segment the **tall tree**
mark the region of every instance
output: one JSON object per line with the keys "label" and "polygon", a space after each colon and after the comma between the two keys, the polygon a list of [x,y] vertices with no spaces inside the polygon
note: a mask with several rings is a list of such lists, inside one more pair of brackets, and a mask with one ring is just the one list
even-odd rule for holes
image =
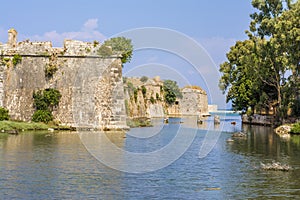
{"label": "tall tree", "polygon": [[[224,63],[220,66],[220,70],[223,74],[220,80],[220,87],[223,92],[228,92],[227,96],[227,100],[232,100],[234,108],[246,110],[248,106],[268,108],[270,104],[277,107],[278,115],[286,114],[287,106],[290,102],[286,99],[295,99],[299,94],[291,95],[289,87],[294,86],[299,93],[299,50],[300,46],[299,9],[299,2],[292,4],[290,0],[283,1],[281,0],[253,0],[252,5],[259,10],[250,16],[252,20],[250,26],[250,31],[245,32],[250,36],[248,40],[242,42],[238,41],[235,46],[231,47],[230,51],[227,55],[228,61]],[[293,75],[289,75],[291,70]]]}

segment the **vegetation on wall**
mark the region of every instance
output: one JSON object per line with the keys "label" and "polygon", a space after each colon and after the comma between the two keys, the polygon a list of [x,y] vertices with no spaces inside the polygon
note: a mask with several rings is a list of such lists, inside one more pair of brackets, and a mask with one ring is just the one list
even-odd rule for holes
{"label": "vegetation on wall", "polygon": [[9,120],[9,111],[6,109],[2,107],[0,107],[0,121],[7,120]]}
{"label": "vegetation on wall", "polygon": [[148,81],[146,80],[150,79],[146,76],[142,76],[140,79],[140,81],[144,83]]}
{"label": "vegetation on wall", "polygon": [[37,122],[42,122],[47,123],[53,120],[52,112],[55,106],[57,106],[61,97],[61,95],[59,91],[55,89],[51,88],[49,88],[47,89],[38,91],[33,93],[34,105],[36,111],[35,112],[32,117],[32,121]]}
{"label": "vegetation on wall", "polygon": [[22,59],[22,56],[18,54],[15,54],[12,59],[12,62],[14,66],[15,66],[20,63],[21,63]]}
{"label": "vegetation on wall", "polygon": [[300,56],[300,28],[299,24],[300,18],[300,1],[293,2],[289,0],[276,0],[272,1],[266,0],[253,0],[251,5],[258,10],[250,16],[252,20],[250,24],[249,31],[247,31],[248,39],[243,41],[237,41],[227,54],[227,61],[220,65],[220,71],[222,75],[220,81],[220,87],[223,92],[227,94],[227,101],[232,101],[233,107],[237,110],[242,110],[247,111],[250,106],[252,111],[257,110],[274,110],[277,118],[281,122],[283,118],[287,118],[288,110],[293,109],[294,116],[299,116],[297,104],[300,97],[300,64],[299,60]]}
{"label": "vegetation on wall", "polygon": [[48,64],[47,66],[46,64],[45,72],[45,76],[49,78],[51,78],[55,73],[58,69],[58,67],[56,65],[52,64]]}

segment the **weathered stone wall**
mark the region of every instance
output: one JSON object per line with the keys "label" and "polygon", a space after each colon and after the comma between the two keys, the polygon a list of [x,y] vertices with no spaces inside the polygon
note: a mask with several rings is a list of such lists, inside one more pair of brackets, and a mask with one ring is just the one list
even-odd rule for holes
{"label": "weathered stone wall", "polygon": [[[204,115],[208,115],[208,101],[206,92],[199,87],[193,88],[183,88],[182,91],[183,98],[178,100],[172,105],[167,105],[164,99],[164,94],[162,89],[163,83],[162,81],[155,79],[148,79],[145,83],[141,82],[139,78],[127,78],[127,81],[125,85],[125,97],[127,104],[127,113],[129,117],[137,118],[142,117],[163,117],[166,115],[172,116],[191,115],[199,116]],[[132,84],[132,85],[137,91],[136,100],[134,97],[133,90],[132,92],[128,86],[128,83]],[[145,96],[142,95],[141,87],[145,87],[147,92]],[[151,102],[151,98],[154,100],[154,102]]]}
{"label": "weathered stone wall", "polygon": [[[1,55],[0,60],[0,105],[8,109],[12,119],[19,120],[30,121],[34,112],[33,101],[33,92],[40,89],[53,88],[59,90],[62,96],[58,107],[54,109],[53,114],[56,120],[63,124],[77,127],[109,129],[127,128],[126,123],[122,74],[122,66],[120,57],[116,56],[108,58],[101,58],[96,53],[98,47],[97,44],[87,43],[79,41],[68,41],[65,41],[64,48],[52,48],[51,42],[34,42],[26,41],[19,43],[13,47],[7,44],[0,46]],[[45,69],[50,65],[57,67],[57,71],[50,77],[45,75]],[[13,56],[19,54],[22,58],[21,63],[14,65],[12,62]]]}

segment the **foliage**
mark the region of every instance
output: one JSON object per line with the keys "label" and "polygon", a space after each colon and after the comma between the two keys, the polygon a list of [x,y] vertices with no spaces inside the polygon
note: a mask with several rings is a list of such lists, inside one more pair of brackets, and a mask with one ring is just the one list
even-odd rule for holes
{"label": "foliage", "polygon": [[291,133],[298,134],[300,134],[300,122],[293,124],[291,129]]}
{"label": "foliage", "polygon": [[158,93],[156,93],[156,100],[161,100],[161,99]]}
{"label": "foliage", "polygon": [[61,96],[60,92],[58,90],[51,88],[47,88],[49,89],[42,90],[36,91],[38,92],[33,93],[34,102],[34,106],[36,110],[51,110],[53,107],[58,105],[60,100]]}
{"label": "foliage", "polygon": [[48,125],[41,123],[30,122],[30,123],[25,122],[7,121],[0,121],[0,130],[8,131],[11,130],[46,130],[50,127]]}
{"label": "foliage", "polygon": [[141,82],[145,83],[148,79],[148,77],[146,76],[142,76],[140,79]]}
{"label": "foliage", "polygon": [[150,102],[153,104],[157,101],[155,99],[152,95],[150,98]]}
{"label": "foliage", "polygon": [[145,86],[143,86],[145,85],[141,86],[142,94],[145,99],[147,91],[147,90]]}
{"label": "foliage", "polygon": [[58,69],[58,67],[57,66],[52,64],[48,64],[47,66],[46,64],[45,73],[46,77],[50,78],[51,77],[53,76]]}
{"label": "foliage", "polygon": [[18,54],[15,54],[13,57],[12,62],[14,66],[15,66],[20,63],[21,63],[22,59],[22,56]]}
{"label": "foliage", "polygon": [[6,109],[2,107],[0,107],[0,121],[7,120],[9,120],[9,111]]}
{"label": "foliage", "polygon": [[134,99],[136,103],[137,101],[138,93],[138,89],[134,88]]}
{"label": "foliage", "polygon": [[36,110],[33,115],[32,117],[32,121],[35,122],[42,122],[47,123],[53,120],[53,118],[52,113],[48,110]]}
{"label": "foliage", "polygon": [[176,81],[169,80],[165,80],[163,84],[164,95],[166,103],[170,104],[169,105],[173,104],[176,100],[176,98],[182,98],[182,94],[178,86]]}
{"label": "foliage", "polygon": [[49,88],[47,89],[38,91],[33,93],[34,102],[34,106],[36,110],[32,117],[32,121],[39,122],[43,122],[47,123],[52,120],[53,120],[53,117],[51,112],[55,106],[57,106],[61,97],[61,95],[59,91],[55,89],[51,88]]}
{"label": "foliage", "polygon": [[106,58],[112,55],[113,54],[112,50],[113,49],[109,46],[102,45],[98,50],[98,54],[103,58]]}
{"label": "foliage", "polygon": [[127,126],[131,127],[129,128],[142,127],[148,127],[152,126],[151,121],[149,119],[145,118],[134,118],[132,119],[127,119]]}
{"label": "foliage", "polygon": [[[108,49],[110,47],[112,52],[113,53],[109,55],[116,54],[121,54],[122,57],[121,60],[123,64],[130,62],[132,56],[133,50],[133,45],[131,44],[131,40],[124,37],[116,37],[105,41],[103,45],[99,48],[98,54],[101,55],[104,53],[105,55],[103,56],[108,56],[105,54],[109,54],[110,53]],[[105,49],[106,47],[106,51]]]}
{"label": "foliage", "polygon": [[[220,70],[222,74],[219,86],[224,93],[227,92],[227,101],[232,101],[234,108],[246,111],[248,107],[260,109],[270,109],[276,106],[276,116],[285,118],[287,114],[287,108],[295,98],[299,97],[300,93],[299,81],[300,33],[300,28],[299,24],[300,18],[300,2],[292,3],[288,0],[285,1],[277,0],[272,1],[268,0],[253,0],[251,5],[258,10],[251,17],[250,31],[247,31],[248,39],[244,41],[237,41],[227,54],[227,61],[220,65]],[[292,72],[290,76],[288,72]]]}

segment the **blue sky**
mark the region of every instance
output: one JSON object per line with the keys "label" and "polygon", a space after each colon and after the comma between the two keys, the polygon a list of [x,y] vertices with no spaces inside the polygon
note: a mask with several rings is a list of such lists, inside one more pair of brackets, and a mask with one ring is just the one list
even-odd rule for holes
{"label": "blue sky", "polygon": [[[125,31],[146,27],[157,27],[175,31],[188,37],[198,43],[208,54],[216,65],[216,67],[226,59],[225,54],[236,41],[246,39],[244,32],[248,27],[250,20],[249,15],[254,12],[251,4],[251,0],[216,0],[212,1],[194,0],[188,0],[184,1],[180,0],[129,0],[125,1],[119,0],[54,0],[50,1],[32,0],[21,1],[17,0],[1,1],[0,42],[5,43],[7,40],[7,30],[13,27],[18,31],[18,35],[19,41],[26,39],[44,41],[52,41],[53,46],[62,46],[62,42],[64,38],[91,41],[97,40],[101,41]],[[161,51],[154,49],[134,52],[133,58],[131,63],[125,65],[124,69],[124,73],[128,75],[138,75],[144,73],[159,74],[161,66],[166,66],[187,80],[192,84],[199,85],[206,89],[208,88],[202,79],[207,79],[208,74],[202,73],[197,75],[193,70],[189,70],[190,65],[189,61],[173,53]],[[219,91],[215,88],[208,92],[212,95],[210,102],[221,105],[223,100]],[[148,69],[133,71],[138,66],[148,67]],[[219,77],[209,77],[209,80],[213,79],[216,85]],[[156,63],[157,67],[150,67],[151,63]]]}

